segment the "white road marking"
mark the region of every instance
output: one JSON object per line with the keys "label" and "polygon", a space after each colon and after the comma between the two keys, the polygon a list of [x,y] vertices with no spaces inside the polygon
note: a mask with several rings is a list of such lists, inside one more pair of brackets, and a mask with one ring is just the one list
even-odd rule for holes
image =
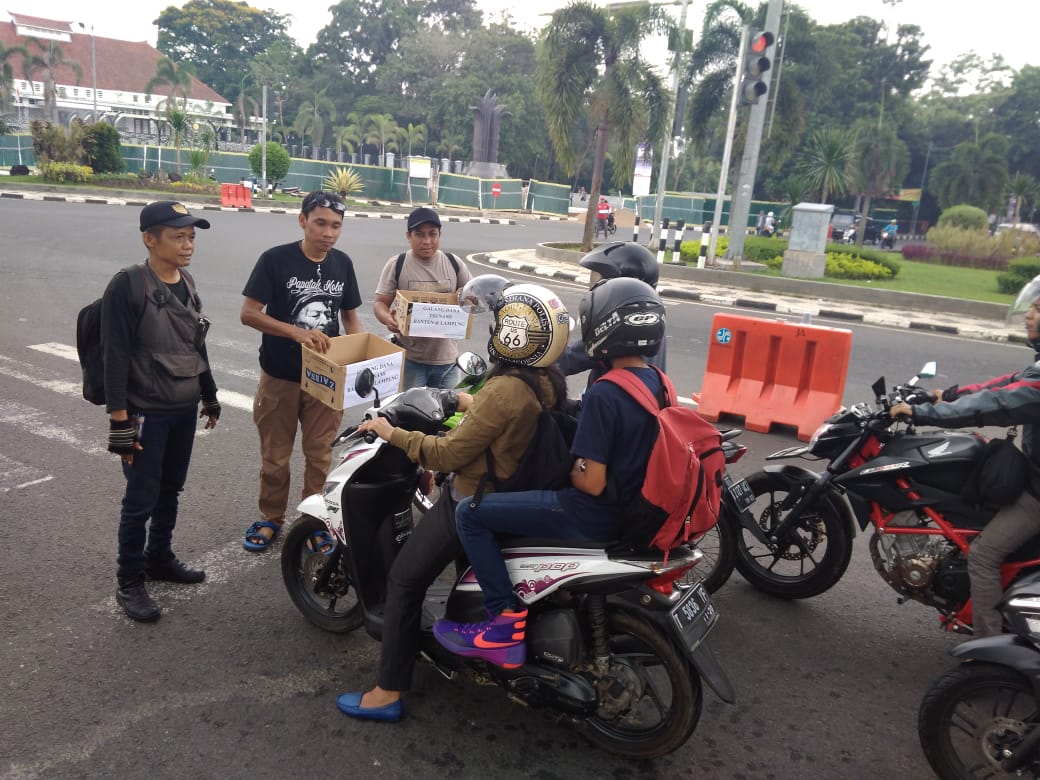
{"label": "white road marking", "polygon": [[40,436],[65,444],[90,455],[100,455],[108,458],[112,457],[105,448],[95,445],[94,440],[98,438],[97,432],[80,425],[70,423],[62,426],[55,425],[49,422],[50,414],[16,402],[2,402],[0,406],[0,424],[10,425],[34,436]]}
{"label": "white road marking", "polygon": [[[67,395],[80,396],[82,392],[82,384],[46,380],[40,371],[32,366],[0,355],[0,373],[45,387]],[[74,346],[51,342],[32,345],[28,345],[30,349],[78,362],[78,354]],[[252,413],[253,397],[227,390],[218,390],[218,399],[223,406],[228,406]]]}

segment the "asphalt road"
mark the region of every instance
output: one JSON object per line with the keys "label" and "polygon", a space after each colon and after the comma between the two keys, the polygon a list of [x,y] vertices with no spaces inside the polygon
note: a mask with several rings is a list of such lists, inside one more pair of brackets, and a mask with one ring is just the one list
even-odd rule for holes
{"label": "asphalt road", "polygon": [[[114,457],[105,452],[106,415],[82,400],[74,351],[75,313],[99,294],[114,270],[143,258],[134,209],[124,207],[0,201],[2,329],[0,333],[0,681],[0,778],[244,778],[325,777],[748,778],[930,778],[916,740],[916,710],[927,684],[953,663],[945,653],[958,639],[939,632],[936,614],[917,604],[897,605],[895,596],[873,571],[862,534],[848,574],[833,590],[807,602],[785,603],[758,594],[736,575],[715,597],[723,616],[710,641],[736,686],[739,703],[726,706],[707,692],[701,724],[683,749],[655,762],[635,763],[600,753],[546,714],[509,703],[498,689],[448,681],[421,665],[405,722],[392,726],[350,721],[335,711],[335,694],[373,682],[379,647],[362,632],[334,637],[311,627],[296,613],[282,587],[276,552],[255,556],[240,549],[241,533],[254,518],[258,447],[247,405],[255,385],[258,335],[237,323],[241,287],[259,251],[300,233],[292,216],[211,212],[212,230],[200,233],[193,271],[213,326],[208,341],[225,411],[215,431],[199,433],[174,545],[181,557],[208,570],[202,586],[153,586],[165,615],[156,625],[136,625],[123,617],[114,600],[115,531],[123,480]],[[868,400],[870,384],[881,372],[902,380],[931,358],[939,362],[938,386],[1017,369],[1028,358],[1023,348],[856,325],[845,401]],[[713,307],[669,301],[669,373],[683,393],[700,388]],[[511,226],[446,224],[444,247],[460,254],[577,236],[580,226],[540,222]],[[402,221],[350,220],[340,245],[354,257],[367,300],[383,261],[403,248]],[[734,470],[740,475],[756,469],[764,455],[794,442],[789,429],[743,436],[752,451]],[[575,309],[581,291],[569,284],[553,285]],[[375,325],[367,306],[362,321]],[[469,346],[484,350],[479,336]]]}

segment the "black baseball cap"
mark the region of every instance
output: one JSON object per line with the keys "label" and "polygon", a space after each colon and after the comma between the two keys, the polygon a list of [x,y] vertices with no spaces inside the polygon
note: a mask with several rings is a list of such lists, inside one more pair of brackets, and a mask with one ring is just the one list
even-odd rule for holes
{"label": "black baseball cap", "polygon": [[409,214],[407,221],[407,231],[410,232],[423,224],[429,223],[439,228],[441,227],[441,222],[438,215],[432,208],[426,207],[419,207]]}
{"label": "black baseball cap", "polygon": [[140,213],[140,231],[143,232],[153,227],[162,226],[177,227],[194,226],[204,229],[210,229],[210,224],[208,220],[193,216],[182,203],[174,201],[156,201],[145,206]]}

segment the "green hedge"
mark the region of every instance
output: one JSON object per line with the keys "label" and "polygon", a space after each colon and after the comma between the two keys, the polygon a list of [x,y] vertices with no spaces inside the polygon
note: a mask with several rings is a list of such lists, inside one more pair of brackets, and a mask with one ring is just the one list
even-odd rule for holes
{"label": "green hedge", "polygon": [[[901,262],[893,253],[867,247],[859,247],[842,244],[827,244],[826,249],[828,269],[826,275],[838,278],[865,279],[893,278],[901,271]],[[745,241],[743,255],[745,260],[764,264],[771,268],[779,269],[788,244],[786,240],[778,238],[748,237]],[[683,242],[680,248],[681,259],[685,262],[695,264],[699,256],[700,242]],[[723,257],[728,247],[728,237],[720,236],[717,243],[716,256]],[[835,257],[841,257],[841,261],[834,261]]]}
{"label": "green hedge", "polygon": [[1009,263],[1008,271],[1000,273],[997,278],[997,285],[1000,292],[1013,295],[1017,294],[1025,284],[1035,277],[1040,274],[1040,257],[1027,257],[1013,260]]}

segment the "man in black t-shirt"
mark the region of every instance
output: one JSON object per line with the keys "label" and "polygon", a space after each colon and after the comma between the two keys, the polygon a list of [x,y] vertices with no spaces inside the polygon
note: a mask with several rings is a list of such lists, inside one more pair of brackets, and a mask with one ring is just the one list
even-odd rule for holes
{"label": "man in black t-shirt", "polygon": [[334,247],[342,229],[345,204],[337,194],[315,190],[305,197],[298,220],[304,234],[302,240],[269,249],[260,256],[243,290],[241,322],[263,333],[259,356],[261,374],[253,405],[253,416],[260,437],[261,463],[259,498],[259,519],[246,530],[243,547],[254,552],[267,550],[283,524],[289,497],[291,457],[299,424],[305,461],[303,497],[320,492],[331,463],[331,444],[338,431],[343,415],[301,389],[302,344],[322,353],[329,351],[332,336],[362,332],[358,310],[361,298],[352,260]]}

